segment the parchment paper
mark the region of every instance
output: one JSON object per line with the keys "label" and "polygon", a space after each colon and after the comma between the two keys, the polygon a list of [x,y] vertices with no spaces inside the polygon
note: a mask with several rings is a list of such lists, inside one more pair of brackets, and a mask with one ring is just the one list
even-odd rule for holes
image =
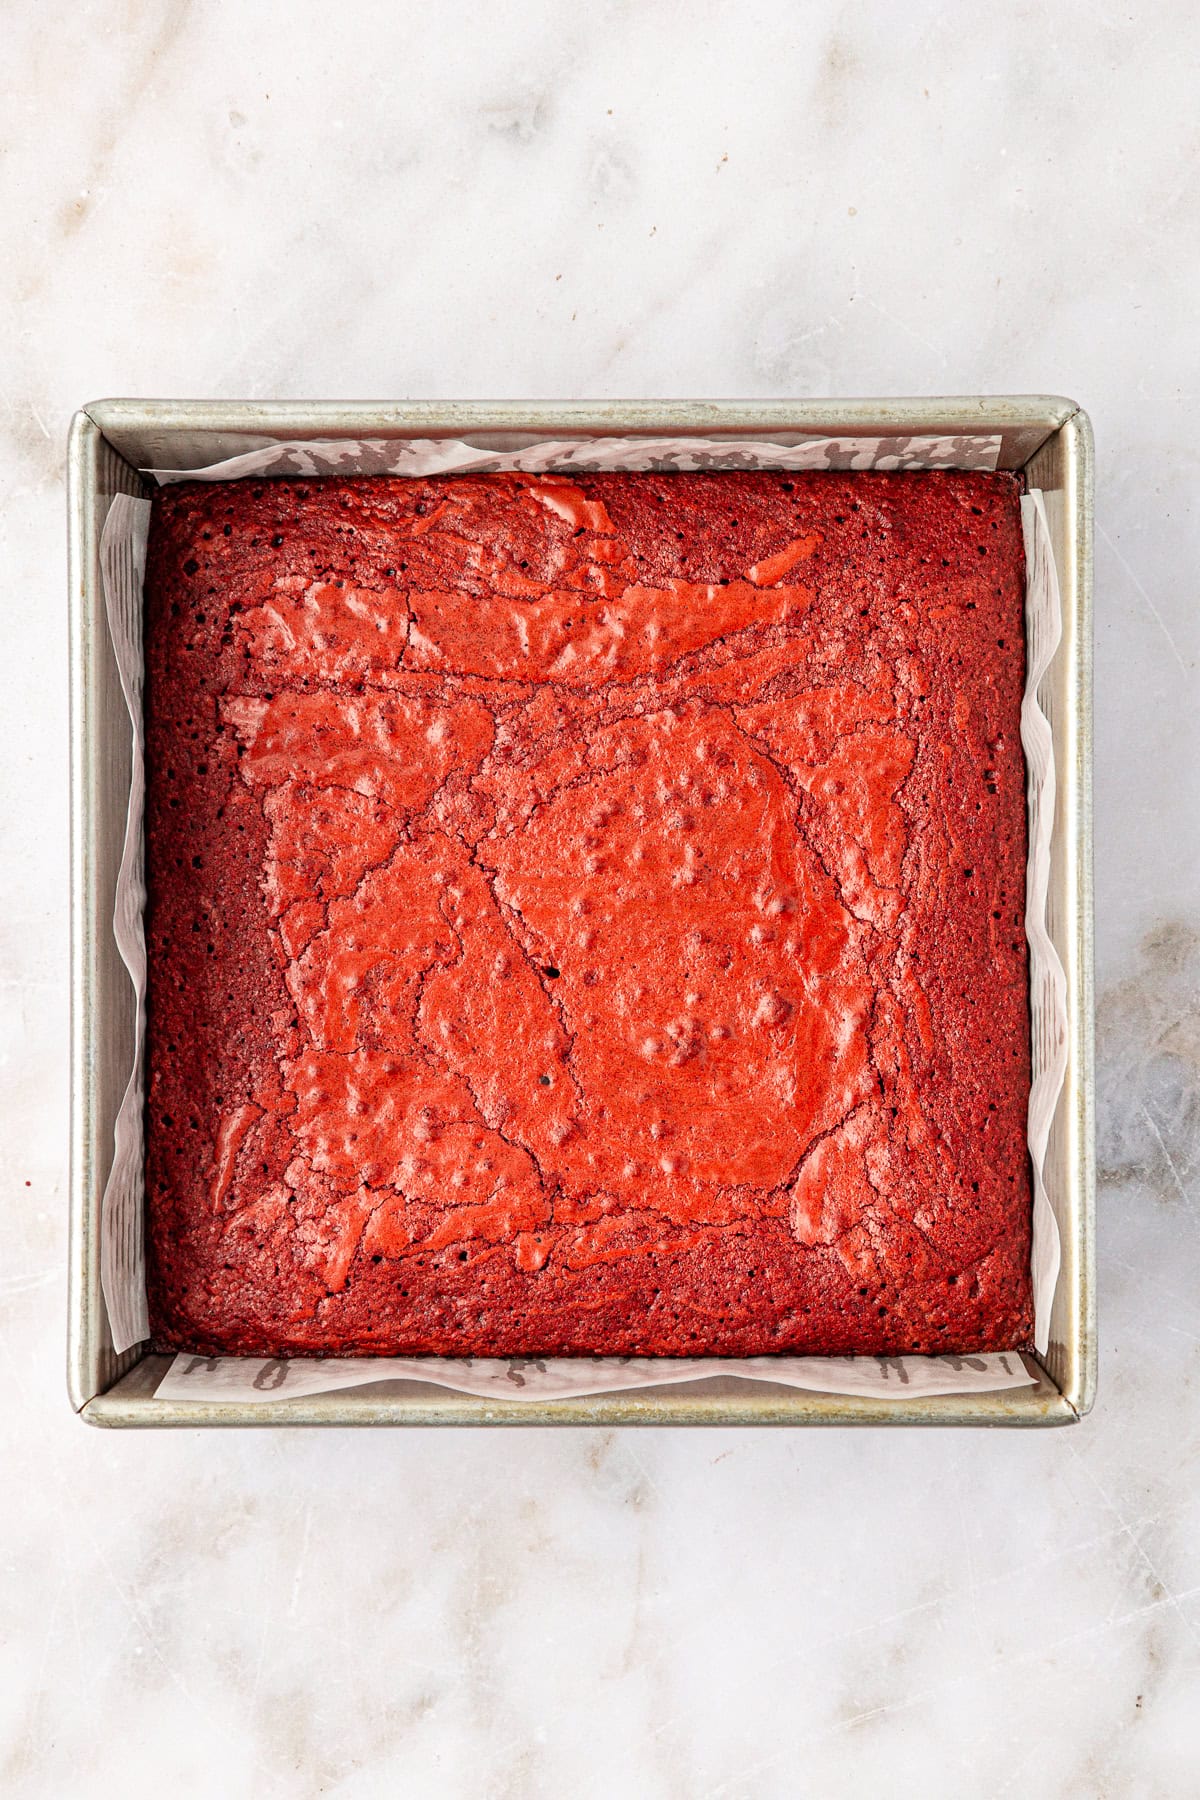
{"label": "parchment paper", "polygon": [[[1017,1353],[966,1357],[473,1360],[440,1358],[258,1359],[178,1355],[157,1391],[162,1398],[259,1400],[310,1394],[397,1378],[419,1379],[485,1397],[544,1399],[658,1386],[717,1375],[780,1383],[819,1392],[904,1397],[1019,1387],[1037,1380]],[[742,441],[648,439],[558,440],[499,455],[464,442],[367,440],[271,444],[201,470],[144,470],[161,483],[264,475],[397,474],[418,477],[444,472],[747,469],[860,469],[995,468],[999,437],[812,439],[794,447]],[[120,1351],[148,1337],[143,1236],[142,1076],[145,976],[142,861],[144,780],[141,745],[141,600],[149,504],[117,497],[105,522],[101,561],[110,628],[134,732],[134,773],[113,928],[138,999],[134,1066],[116,1125],[114,1159],[102,1207],[101,1276],[115,1347]],[[1066,1066],[1065,978],[1044,925],[1055,784],[1050,730],[1035,693],[1061,636],[1061,608],[1050,540],[1040,494],[1021,499],[1027,564],[1027,684],[1021,713],[1030,816],[1026,927],[1030,950],[1033,1068],[1028,1133],[1034,1168],[1033,1273],[1036,1348],[1045,1350],[1060,1256],[1058,1228],[1041,1175],[1047,1141]]]}
{"label": "parchment paper", "polygon": [[1029,830],[1027,865],[1026,932],[1028,942],[1032,1046],[1032,1074],[1028,1127],[1034,1189],[1031,1263],[1035,1313],[1035,1348],[1044,1353],[1049,1342],[1050,1314],[1062,1254],[1058,1226],[1044,1183],[1044,1163],[1052,1121],[1064,1081],[1068,1059],[1066,976],[1045,924],[1056,788],[1052,730],[1038,702],[1037,690],[1060,642],[1062,630],[1061,598],[1042,493],[1035,490],[1020,499],[1026,559],[1026,684],[1021,713],[1021,738],[1026,760]]}
{"label": "parchment paper", "polygon": [[897,436],[813,438],[788,446],[753,441],[655,438],[568,439],[549,441],[510,452],[496,452],[458,440],[314,440],[302,443],[277,442],[197,470],[155,469],[145,470],[161,484],[189,480],[222,480],[254,476],[395,475],[421,478],[436,474],[516,471],[578,473],[612,470],[677,471],[748,469],[825,470],[874,469],[884,471],[960,468],[994,470],[1002,439],[994,434],[931,437]]}
{"label": "parchment paper", "polygon": [[541,1401],[672,1385],[715,1377],[734,1377],[830,1394],[878,1396],[901,1400],[944,1394],[991,1391],[1035,1384],[1038,1379],[1017,1352],[961,1357],[783,1357],[682,1359],[650,1358],[495,1359],[393,1358],[297,1359],[206,1358],[179,1354],[157,1387],[155,1398],[170,1400],[232,1400],[256,1402],[292,1398],[395,1379],[423,1381],[490,1400]]}
{"label": "parchment paper", "polygon": [[115,1349],[120,1352],[149,1337],[145,1271],[143,1180],[143,1078],[146,980],[144,854],[144,792],[142,598],[151,502],[119,493],[113,500],[101,537],[100,560],[109,629],[132,730],[131,777],[125,836],[115,895],[114,937],[134,987],[136,1005],[134,1062],[115,1123],[113,1161],[102,1201],[100,1236],[101,1281]]}

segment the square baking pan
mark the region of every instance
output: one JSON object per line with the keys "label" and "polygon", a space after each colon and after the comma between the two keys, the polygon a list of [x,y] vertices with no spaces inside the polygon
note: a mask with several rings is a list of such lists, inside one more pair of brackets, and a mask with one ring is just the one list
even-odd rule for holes
{"label": "square baking pan", "polygon": [[[1050,396],[854,400],[342,403],[106,400],[85,407],[72,422],[68,459],[71,715],[71,940],[72,976],[70,1243],[68,1385],[72,1405],[90,1422],[104,1426],[474,1424],[1057,1424],[1074,1422],[1092,1406],[1095,1386],[1091,742],[1092,438],[1088,417],[1070,400]],[[173,1360],[141,1345],[116,1353],[100,1283],[100,1207],[112,1158],[114,1124],[133,1060],[135,1013],[132,985],[113,936],[114,897],[128,808],[131,756],[129,719],[108,630],[99,561],[100,534],[115,494],[150,496],[156,485],[143,469],[194,469],[282,442],[465,440],[485,451],[510,451],[547,440],[674,437],[796,445],[810,439],[855,440],[976,437],[999,439],[998,469],[1021,471],[1044,495],[1061,593],[1064,633],[1039,695],[1054,735],[1056,794],[1047,925],[1067,978],[1067,1069],[1044,1164],[1046,1188],[1058,1221],[1062,1253],[1047,1354],[1025,1359],[1038,1380],[1022,1389],[903,1398],[833,1395],[731,1377],[563,1400],[496,1402],[416,1381],[385,1380],[365,1386],[288,1400],[157,1400],[155,1390]]]}

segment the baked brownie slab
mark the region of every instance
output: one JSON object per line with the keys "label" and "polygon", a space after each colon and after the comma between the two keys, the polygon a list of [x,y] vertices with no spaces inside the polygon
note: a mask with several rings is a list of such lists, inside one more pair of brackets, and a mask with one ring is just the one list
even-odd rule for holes
{"label": "baked brownie slab", "polygon": [[1017,1346],[1030,1335],[1027,986],[1024,930],[1023,567],[1016,482],[1009,475],[710,473],[188,484],[155,497],[147,582],[149,1062],[147,1160],[152,1321],[157,1346],[246,1353],[639,1354],[962,1351]]}

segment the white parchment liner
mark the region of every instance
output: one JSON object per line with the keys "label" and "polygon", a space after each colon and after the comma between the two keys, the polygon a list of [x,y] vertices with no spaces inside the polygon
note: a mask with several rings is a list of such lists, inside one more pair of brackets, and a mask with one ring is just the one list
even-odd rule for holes
{"label": "white parchment liner", "polygon": [[136,1001],[134,1062],[114,1126],[114,1158],[102,1201],[100,1231],[101,1279],[115,1350],[122,1351],[149,1337],[144,1248],[143,1147],[145,1006],[147,968],[144,931],[144,808],[145,784],[142,700],[144,665],[142,642],[142,598],[151,503],[120,493],[113,500],[101,537],[100,562],[109,628],[123,692],[132,722],[132,758],[126,830],[116,889],[113,928],[118,950],[132,978]]}
{"label": "white parchment liner", "polygon": [[[417,1379],[485,1398],[536,1401],[652,1387],[718,1376],[773,1382],[824,1393],[904,1398],[1020,1387],[1038,1379],[1017,1353],[967,1356],[568,1359],[324,1358],[273,1360],[179,1354],[156,1391],[164,1399],[264,1401],[400,1379]],[[500,454],[460,441],[342,441],[273,444],[197,470],[147,470],[160,482],[280,476],[395,474],[418,477],[447,472],[731,469],[862,469],[995,468],[1000,440],[995,436],[812,439],[795,446],[696,439],[559,440]],[[111,636],[133,727],[134,754],[126,838],[116,897],[114,933],[134,984],[137,1006],[134,1066],[115,1127],[114,1154],[101,1214],[101,1281],[117,1351],[148,1338],[145,1270],[142,1109],[145,989],[141,617],[149,502],[116,497],[101,539],[101,565]],[[1055,791],[1051,732],[1035,692],[1061,637],[1061,603],[1042,497],[1034,492],[1021,500],[1026,557],[1027,679],[1020,726],[1027,767],[1029,822],[1026,931],[1029,942],[1033,1072],[1028,1127],[1034,1190],[1032,1261],[1036,1348],[1045,1351],[1060,1254],[1058,1226],[1044,1185],[1043,1166],[1050,1126],[1064,1079],[1067,1054],[1066,983],[1044,921]]]}

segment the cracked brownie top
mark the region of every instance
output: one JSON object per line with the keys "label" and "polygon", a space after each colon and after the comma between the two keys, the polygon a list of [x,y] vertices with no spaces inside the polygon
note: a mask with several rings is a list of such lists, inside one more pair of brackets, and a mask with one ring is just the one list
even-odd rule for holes
{"label": "cracked brownie top", "polygon": [[1017,1346],[1030,1333],[1027,1002],[1024,928],[1023,567],[1015,480],[986,474],[794,475],[732,473],[189,483],[155,497],[147,582],[148,1194],[153,1329],[159,1346],[249,1353],[640,1354],[957,1351]]}

